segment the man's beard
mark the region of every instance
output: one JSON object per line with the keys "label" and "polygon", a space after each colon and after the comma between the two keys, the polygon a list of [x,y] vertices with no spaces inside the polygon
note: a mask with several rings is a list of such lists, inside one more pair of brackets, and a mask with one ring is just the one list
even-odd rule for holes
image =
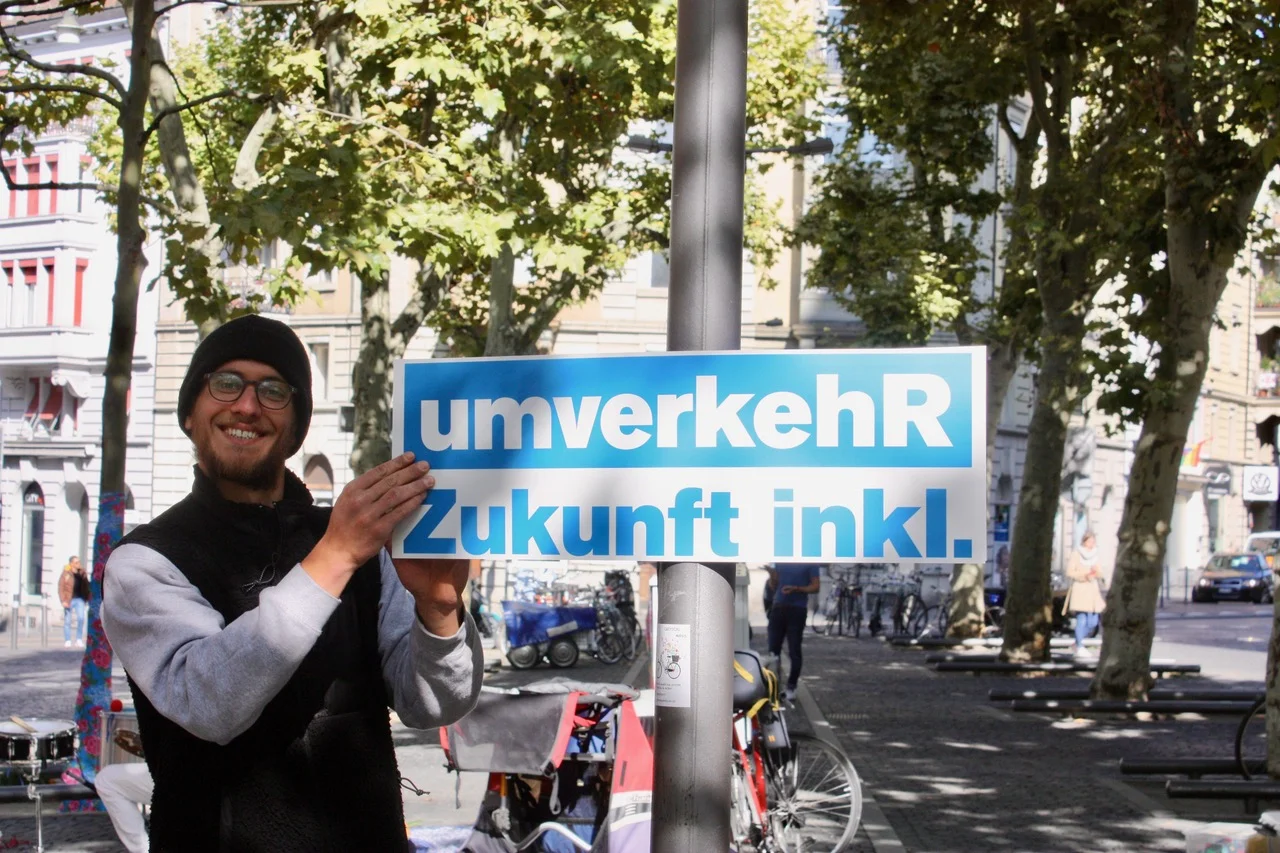
{"label": "man's beard", "polygon": [[198,455],[201,466],[214,482],[224,481],[233,483],[255,490],[268,490],[275,486],[288,458],[281,436],[277,436],[266,455],[255,462],[236,463],[224,460],[206,447],[198,449]]}

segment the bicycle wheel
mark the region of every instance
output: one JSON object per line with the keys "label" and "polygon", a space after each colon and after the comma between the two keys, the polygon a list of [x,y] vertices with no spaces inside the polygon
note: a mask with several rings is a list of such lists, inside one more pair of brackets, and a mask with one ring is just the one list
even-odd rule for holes
{"label": "bicycle wheel", "polygon": [[[825,604],[820,608],[824,621],[821,632],[827,636],[831,636],[839,630],[840,612],[842,597],[838,589],[834,589],[829,593]],[[813,629],[817,633],[819,629],[815,618]]]}
{"label": "bicycle wheel", "polygon": [[895,633],[904,634],[914,639],[919,638],[923,633],[928,623],[928,610],[920,596],[910,592],[900,600],[894,614],[894,623]]}
{"label": "bicycle wheel", "polygon": [[790,853],[794,851],[838,853],[851,844],[861,819],[862,797],[859,779],[852,763],[838,746],[812,735],[791,733],[791,759],[766,775],[769,798],[769,815],[771,834],[779,849]]}
{"label": "bicycle wheel", "polygon": [[1245,780],[1252,779],[1256,775],[1266,776],[1267,741],[1266,732],[1266,696],[1256,701],[1252,707],[1241,720],[1237,729],[1234,746],[1237,768]]}
{"label": "bicycle wheel", "polygon": [[1002,631],[1002,625],[1004,613],[1004,608],[997,606],[990,606],[984,609],[984,636],[990,636],[999,635]]}
{"label": "bicycle wheel", "polygon": [[623,647],[618,635],[612,631],[598,629],[595,634],[595,655],[603,664],[610,665],[618,663],[623,658]]}
{"label": "bicycle wheel", "polygon": [[632,615],[623,618],[622,624],[624,632],[625,642],[624,655],[627,660],[634,660],[640,651],[642,641],[639,623]]}
{"label": "bicycle wheel", "polygon": [[731,799],[730,824],[734,850],[753,849],[758,849],[762,836],[762,832],[754,817],[750,799],[752,795],[747,778],[739,758],[735,753],[731,763]]}
{"label": "bicycle wheel", "polygon": [[949,625],[950,612],[952,600],[949,595],[939,607],[937,618],[936,622],[939,636],[946,636]]}
{"label": "bicycle wheel", "polygon": [[847,596],[844,605],[845,617],[845,624],[848,632],[855,638],[860,637],[863,617],[862,608],[862,597],[858,596]]}

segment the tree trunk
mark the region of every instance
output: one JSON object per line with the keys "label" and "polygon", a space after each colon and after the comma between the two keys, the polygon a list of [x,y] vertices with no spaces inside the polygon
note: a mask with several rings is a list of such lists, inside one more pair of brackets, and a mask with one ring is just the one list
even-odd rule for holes
{"label": "tree trunk", "polygon": [[1273,604],[1273,624],[1268,646],[1266,686],[1266,741],[1267,745],[1266,764],[1268,774],[1273,779],[1280,779],[1280,670],[1280,611],[1280,596],[1275,596]]}
{"label": "tree trunk", "polygon": [[[954,639],[965,639],[981,636],[984,625],[985,600],[984,596],[985,580],[984,566],[976,564],[961,564],[953,570],[951,581],[951,607],[948,617],[946,637]],[[987,419],[986,442],[987,474],[986,483],[990,484],[999,419],[1009,387],[1017,370],[1017,346],[1013,340],[989,343],[987,349]]]}
{"label": "tree trunk", "polygon": [[137,326],[137,310],[141,279],[147,262],[143,249],[145,238],[141,208],[141,187],[145,150],[144,136],[154,7],[150,1],[137,4],[131,24],[130,80],[118,121],[123,143],[117,202],[117,265],[103,400],[103,427],[98,516],[93,551],[93,567],[86,648],[82,664],[81,686],[76,699],[75,718],[80,731],[89,733],[80,739],[77,758],[87,780],[94,780],[100,753],[100,716],[111,700],[111,650],[100,621],[103,572],[108,556],[122,533],[126,495],[127,407]]}
{"label": "tree trunk", "polygon": [[519,332],[514,326],[513,305],[515,293],[514,276],[515,267],[514,256],[509,243],[504,243],[497,256],[492,260],[489,284],[489,310],[484,356],[506,356],[520,354]]}
{"label": "tree trunk", "polygon": [[351,466],[356,473],[363,473],[391,458],[390,428],[393,383],[392,368],[396,356],[392,350],[389,281],[389,273],[383,272],[375,278],[371,276],[361,279],[361,330],[358,356],[353,369],[353,382],[355,417],[355,432]]}
{"label": "tree trunk", "polygon": [[[1049,307],[1054,303],[1046,299],[1046,329],[1042,339],[1041,367],[1037,379],[1038,394],[1030,426],[1021,487],[1012,540],[1011,566],[1003,627],[1002,659],[1019,662],[1048,660],[1052,624],[1050,579],[1052,564],[1054,520],[1058,509],[1067,426],[1082,393],[1083,378],[1080,367],[1083,350],[1085,306],[1058,298],[1068,304],[1064,311]],[[1041,293],[1053,288],[1061,298],[1067,285],[1061,280],[1050,283],[1041,278]]]}
{"label": "tree trunk", "polygon": [[385,273],[377,278],[361,281],[361,329],[358,358],[353,369],[353,382],[355,417],[354,444],[351,460],[352,470],[362,473],[389,459],[391,455],[390,433],[393,385],[392,367],[395,360],[403,356],[408,346],[438,302],[442,292],[448,286],[429,270],[421,270],[417,276],[416,287],[409,303],[393,323],[390,316],[389,276]]}
{"label": "tree trunk", "polygon": [[[156,128],[157,146],[173,200],[181,218],[185,223],[198,227],[205,235],[198,247],[211,273],[222,266],[223,243],[213,222],[204,192],[187,144],[183,122],[179,114],[169,114]],[[182,100],[176,80],[166,62],[162,45],[153,33],[149,41],[150,61],[148,99],[153,114],[180,107]],[[189,319],[200,324],[211,319],[218,325],[225,316],[208,317],[203,315],[214,304],[206,299]],[[132,19],[136,0],[124,0],[123,5],[128,16]]]}
{"label": "tree trunk", "polygon": [[[1208,364],[1208,349],[1216,308],[1226,284],[1227,275],[1243,243],[1242,239],[1262,178],[1241,190],[1234,204],[1236,221],[1212,223],[1208,217],[1194,215],[1176,188],[1167,190],[1167,250],[1171,300],[1156,373],[1160,393],[1148,394],[1145,416],[1132,467],[1119,533],[1117,560],[1103,618],[1103,648],[1091,691],[1097,698],[1142,698],[1151,686],[1150,660],[1159,590],[1182,455]],[[1268,669],[1268,727],[1280,724],[1280,686],[1275,685],[1274,669]],[[1218,241],[1213,238],[1215,224],[1218,232],[1238,235]],[[1274,769],[1280,773],[1280,754]]]}

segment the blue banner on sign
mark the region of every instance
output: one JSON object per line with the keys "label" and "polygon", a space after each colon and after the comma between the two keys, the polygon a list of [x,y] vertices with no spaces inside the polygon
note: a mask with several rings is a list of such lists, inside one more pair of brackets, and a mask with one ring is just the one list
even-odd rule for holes
{"label": "blue banner on sign", "polygon": [[636,357],[497,359],[412,362],[403,364],[403,447],[445,469],[754,467],[969,468],[973,459],[972,403],[973,351],[952,352],[862,353],[852,360],[847,352],[793,353],[682,354]]}

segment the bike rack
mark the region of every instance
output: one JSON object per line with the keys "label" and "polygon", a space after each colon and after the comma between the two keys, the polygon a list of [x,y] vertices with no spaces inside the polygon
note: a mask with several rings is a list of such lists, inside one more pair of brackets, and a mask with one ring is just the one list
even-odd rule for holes
{"label": "bike rack", "polygon": [[[977,663],[999,662],[1000,658],[998,654],[975,653],[935,653],[926,656],[925,662],[931,664],[958,661],[969,661]],[[1082,660],[1069,655],[1051,655],[1051,662],[1072,662]],[[1171,659],[1153,659],[1149,662],[1154,665],[1171,665],[1176,662]],[[1096,663],[1096,660],[1086,662]]]}
{"label": "bike rack", "polygon": [[954,648],[966,646],[966,641],[957,639],[949,639],[941,637],[923,637],[914,640],[906,636],[887,639],[890,644],[899,647],[930,648]]}
{"label": "bike rack", "polygon": [[1230,715],[1238,717],[1249,712],[1255,703],[1248,701],[1135,700],[1049,699],[1016,699],[1009,702],[1008,707],[1011,711],[1030,712],[1108,713],[1133,713],[1144,712],[1166,714],[1192,713],[1204,715]]}
{"label": "bike rack", "polygon": [[[1170,759],[1161,758],[1133,759],[1121,759],[1118,764],[1122,775],[1186,775],[1191,779],[1196,780],[1205,775],[1240,775],[1240,765],[1232,758],[1192,758]],[[1247,766],[1250,772],[1265,773],[1265,760],[1247,761]]]}
{"label": "bike rack", "polygon": [[1280,782],[1272,780],[1169,780],[1166,784],[1166,796],[1172,799],[1186,799],[1190,798],[1211,799],[1243,800],[1246,811],[1253,813],[1260,811],[1259,800],[1280,800]]}
{"label": "bike rack", "polygon": [[[1254,702],[1266,695],[1261,691],[1184,688],[1153,688],[1147,695],[1148,700],[1234,701],[1247,702]],[[1071,688],[1058,687],[1053,689],[1017,688],[994,688],[988,691],[988,698],[992,701],[1007,701],[1027,699],[1078,700],[1091,699],[1089,687]]]}
{"label": "bike rack", "polygon": [[[1002,637],[991,637],[960,639],[953,639],[942,637],[924,637],[914,640],[907,636],[895,636],[887,639],[890,644],[898,647],[927,649],[970,648],[982,649],[999,648],[1003,642]],[[1074,639],[1066,637],[1055,637],[1050,640],[1051,649],[1065,649],[1074,646]],[[1089,639],[1084,643],[1088,647],[1096,648],[1100,646],[1100,641],[1096,639]]]}
{"label": "bike rack", "polygon": [[[1032,663],[948,661],[935,664],[935,672],[968,672],[976,675],[983,673],[1056,672],[1068,673],[1079,672],[1095,672],[1097,667],[1097,662],[1070,662]],[[1151,664],[1150,669],[1151,673],[1159,677],[1175,674],[1197,674],[1202,670],[1199,664]]]}

